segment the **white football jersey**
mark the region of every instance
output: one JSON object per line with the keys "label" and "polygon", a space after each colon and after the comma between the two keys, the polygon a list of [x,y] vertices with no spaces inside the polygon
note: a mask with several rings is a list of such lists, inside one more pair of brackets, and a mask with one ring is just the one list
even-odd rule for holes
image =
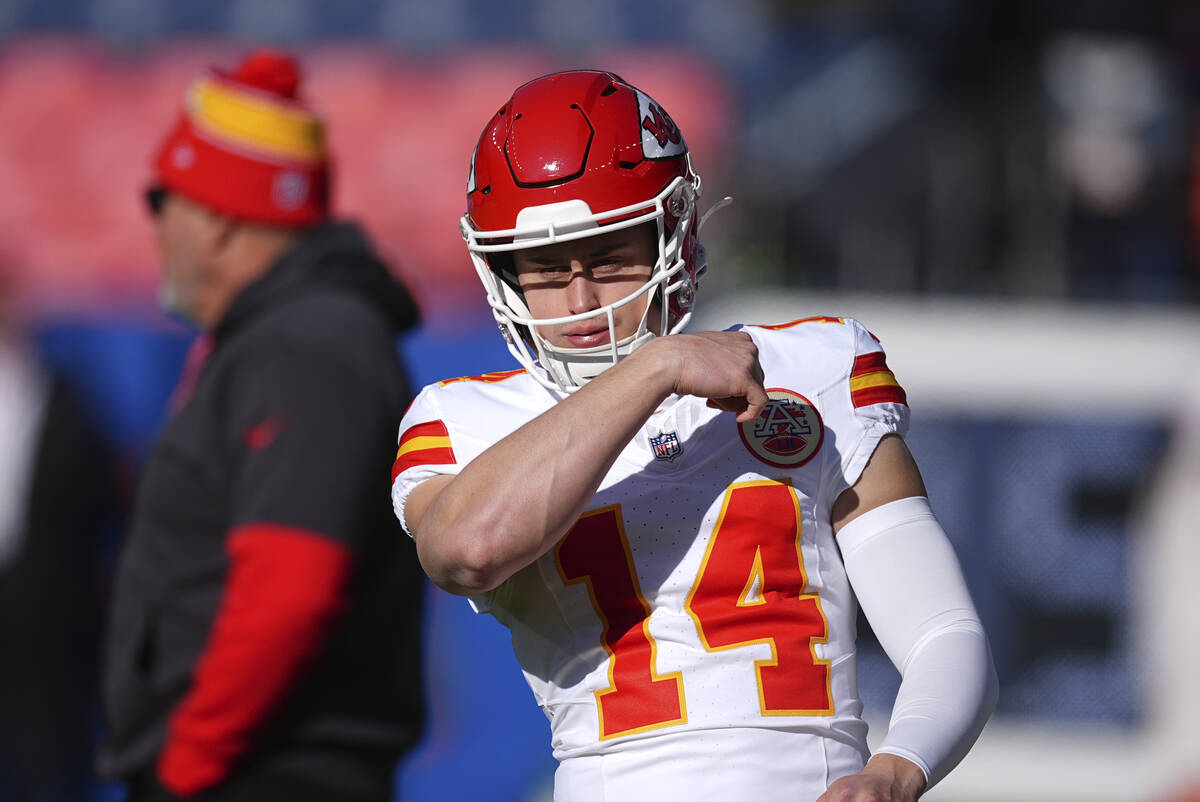
{"label": "white football jersey", "polygon": [[[815,318],[780,325],[742,327],[757,343],[770,403],[759,418],[744,425],[693,396],[668,397],[618,457],[585,514],[551,551],[472,604],[508,626],[523,673],[549,720],[557,759],[556,802],[700,800],[815,800],[835,778],[859,771],[868,755],[855,669],[855,602],[829,522],[834,500],[856,481],[881,437],[907,429],[908,407],[875,337],[853,319]],[[423,389],[403,420],[393,486],[393,502],[402,522],[405,498],[417,484],[435,475],[455,473],[490,446],[558,401],[523,370],[441,382]]]}

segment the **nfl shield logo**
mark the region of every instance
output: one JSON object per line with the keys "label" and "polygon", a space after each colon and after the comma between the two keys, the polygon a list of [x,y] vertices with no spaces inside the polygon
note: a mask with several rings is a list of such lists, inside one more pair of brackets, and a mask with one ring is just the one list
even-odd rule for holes
{"label": "nfl shield logo", "polygon": [[674,432],[665,432],[657,436],[650,437],[650,443],[653,450],[655,458],[658,460],[670,461],[679,455],[682,451],[677,434]]}

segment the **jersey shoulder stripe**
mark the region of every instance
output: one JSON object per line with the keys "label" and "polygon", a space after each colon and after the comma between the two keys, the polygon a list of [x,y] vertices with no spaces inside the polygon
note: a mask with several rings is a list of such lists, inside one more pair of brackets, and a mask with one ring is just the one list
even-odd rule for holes
{"label": "jersey shoulder stripe", "polygon": [[443,387],[454,383],[463,382],[473,382],[494,383],[501,382],[518,375],[525,373],[526,369],[523,368],[507,371],[490,372],[478,375],[458,377],[443,380],[438,382],[438,386]]}
{"label": "jersey shoulder stripe", "polygon": [[398,475],[409,468],[421,465],[437,465],[456,464],[456,459],[451,444],[447,427],[442,421],[437,420],[415,425],[407,429],[401,437],[395,461],[392,470],[393,482]]}
{"label": "jersey shoulder stripe", "polygon": [[887,366],[884,352],[876,351],[856,356],[850,376],[851,398],[853,404],[856,408],[879,403],[892,403],[907,404],[906,394],[892,372]]}
{"label": "jersey shoulder stripe", "polygon": [[784,323],[774,324],[750,324],[757,328],[769,330],[785,330],[806,323],[826,323],[845,324],[844,319],[840,317],[822,316],[813,316]]}

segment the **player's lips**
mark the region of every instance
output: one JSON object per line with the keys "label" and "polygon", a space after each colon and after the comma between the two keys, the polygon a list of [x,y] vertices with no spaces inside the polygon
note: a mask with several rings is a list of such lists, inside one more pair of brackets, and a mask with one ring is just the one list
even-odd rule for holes
{"label": "player's lips", "polygon": [[609,333],[607,325],[599,328],[591,328],[562,333],[571,347],[581,348],[590,347],[606,344],[609,340]]}

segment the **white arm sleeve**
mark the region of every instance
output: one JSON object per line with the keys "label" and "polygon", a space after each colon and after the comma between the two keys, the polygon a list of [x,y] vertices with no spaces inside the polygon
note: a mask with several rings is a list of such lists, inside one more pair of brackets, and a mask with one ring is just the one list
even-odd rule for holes
{"label": "white arm sleeve", "polygon": [[898,755],[914,762],[924,771],[930,787],[944,776],[967,754],[996,705],[998,684],[986,637],[968,592],[954,550],[924,497],[911,497],[885,504],[861,515],[842,528],[837,536],[848,576],[864,612],[886,653],[901,673],[902,681],[894,706],[888,732],[877,751]]}

